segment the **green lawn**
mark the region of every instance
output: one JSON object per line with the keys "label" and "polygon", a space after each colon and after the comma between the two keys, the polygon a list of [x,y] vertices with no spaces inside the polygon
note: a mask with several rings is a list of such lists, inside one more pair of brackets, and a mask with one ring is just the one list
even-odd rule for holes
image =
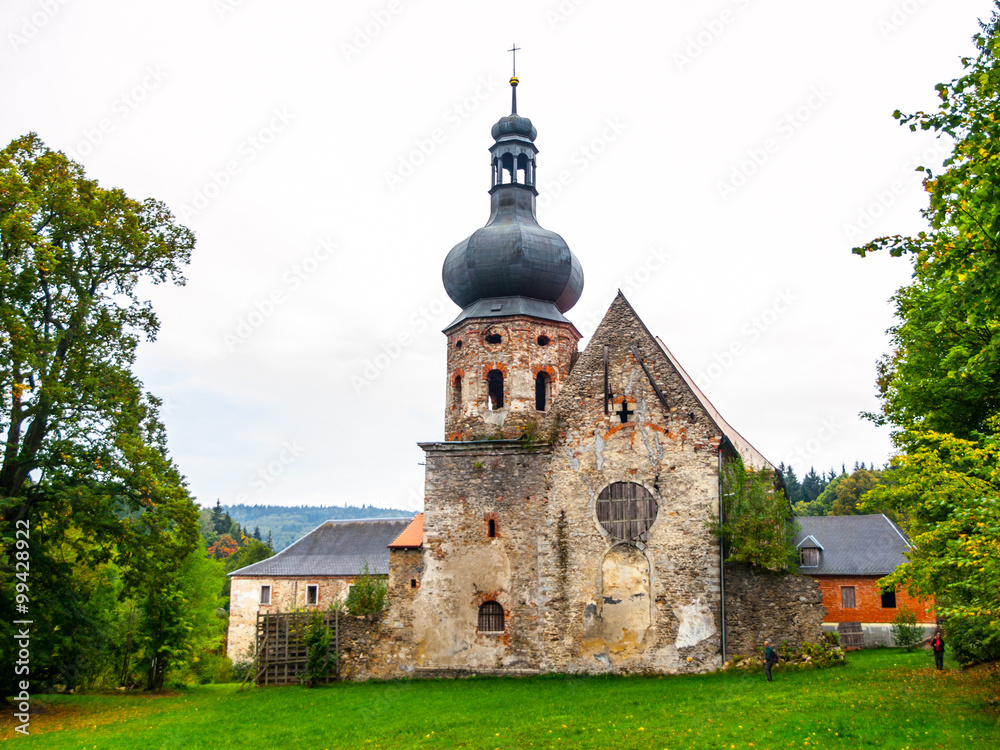
{"label": "green lawn", "polygon": [[766,684],[762,674],[720,674],[668,677],[589,677],[551,676],[517,679],[484,679],[339,684],[317,689],[273,688],[237,692],[235,686],[208,686],[160,697],[133,694],[62,696],[47,698],[47,710],[32,720],[31,737],[15,736],[9,717],[0,729],[0,739],[19,747],[72,749],[137,748],[454,748],[590,747],[637,748],[973,748],[1000,748],[997,712],[987,708],[986,697],[998,695],[998,685],[983,673],[962,673],[953,667],[937,674],[928,653],[886,650],[850,653],[848,666],[808,672],[776,673],[774,683]]}

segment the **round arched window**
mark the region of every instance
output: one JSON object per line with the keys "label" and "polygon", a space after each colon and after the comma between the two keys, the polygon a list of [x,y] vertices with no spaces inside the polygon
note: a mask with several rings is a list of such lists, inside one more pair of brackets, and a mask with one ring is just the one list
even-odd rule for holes
{"label": "round arched window", "polygon": [[601,525],[615,540],[628,541],[636,540],[652,526],[657,514],[657,506],[655,498],[640,484],[629,482],[615,482],[604,488],[598,497],[596,510],[598,519]]}

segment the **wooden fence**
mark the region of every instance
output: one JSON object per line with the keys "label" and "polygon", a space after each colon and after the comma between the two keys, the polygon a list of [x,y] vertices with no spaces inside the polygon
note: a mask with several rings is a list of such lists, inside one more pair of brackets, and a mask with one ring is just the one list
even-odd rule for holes
{"label": "wooden fence", "polygon": [[[312,616],[312,612],[258,613],[256,627],[256,654],[252,671],[255,683],[261,686],[298,684],[306,668],[308,653],[305,639]],[[332,634],[330,649],[331,655],[339,652],[339,612],[323,612],[324,623]],[[328,682],[337,678],[338,669],[334,668],[324,681]]]}

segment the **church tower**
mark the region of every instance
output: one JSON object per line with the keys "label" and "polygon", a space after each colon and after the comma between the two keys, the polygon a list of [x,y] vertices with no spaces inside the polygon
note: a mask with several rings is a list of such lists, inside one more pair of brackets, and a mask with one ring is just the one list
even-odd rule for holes
{"label": "church tower", "polygon": [[537,180],[535,139],[538,132],[529,119],[517,114],[516,90],[518,78],[511,77],[512,111],[492,126],[490,216],[485,226],[455,246],[444,260],[443,280],[446,291],[463,312],[443,331],[447,336],[447,386],[445,429],[446,440],[470,440],[501,436],[511,438],[533,433],[544,419],[576,359],[580,332],[564,315],[579,300],[584,284],[582,267],[561,236],[540,226],[536,219]]}

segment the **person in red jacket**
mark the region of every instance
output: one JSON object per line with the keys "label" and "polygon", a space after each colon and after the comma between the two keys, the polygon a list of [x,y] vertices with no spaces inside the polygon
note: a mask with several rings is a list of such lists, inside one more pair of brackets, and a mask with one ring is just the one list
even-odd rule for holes
{"label": "person in red jacket", "polygon": [[931,644],[934,654],[936,668],[939,670],[943,670],[944,641],[940,629],[938,629],[935,634],[931,642]]}

